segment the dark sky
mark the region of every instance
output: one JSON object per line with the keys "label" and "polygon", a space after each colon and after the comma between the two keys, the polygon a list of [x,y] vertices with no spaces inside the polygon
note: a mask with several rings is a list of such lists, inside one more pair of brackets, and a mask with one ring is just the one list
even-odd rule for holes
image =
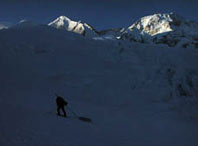
{"label": "dark sky", "polygon": [[198,20],[198,0],[0,0],[0,22],[7,22],[16,23],[22,19],[26,19],[35,21],[39,23],[47,23],[51,21],[60,15],[64,15],[76,21],[81,20],[88,23],[92,25],[97,29],[102,29],[114,27],[126,27],[133,23],[134,21],[143,16],[152,14],[157,13],[165,13],[174,12],[179,14],[187,18],[187,19]]}

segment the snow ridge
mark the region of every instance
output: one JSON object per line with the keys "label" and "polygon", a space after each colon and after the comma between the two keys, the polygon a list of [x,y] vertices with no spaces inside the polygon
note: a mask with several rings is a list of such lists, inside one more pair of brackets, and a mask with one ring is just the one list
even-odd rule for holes
{"label": "snow ridge", "polygon": [[184,19],[183,17],[178,15],[174,13],[167,13],[165,14],[156,14],[143,17],[136,22],[130,26],[128,28],[122,35],[122,38],[125,40],[134,41],[143,43],[160,44],[165,44],[169,46],[170,47],[181,47],[185,48],[189,47],[198,48],[198,38],[198,23]]}
{"label": "snow ridge", "polygon": [[48,24],[50,26],[54,27],[58,29],[64,29],[68,31],[74,32],[82,35],[85,36],[91,37],[96,35],[96,31],[95,33],[94,28],[89,25],[85,23],[81,23],[81,21],[75,22],[77,21],[72,21],[72,20],[65,16],[61,16],[59,17],[53,21]]}
{"label": "snow ridge", "polygon": [[13,24],[6,22],[0,22],[0,30],[3,29],[7,29]]}
{"label": "snow ridge", "polygon": [[[159,14],[155,14],[143,17],[138,20],[127,28],[114,28],[98,31],[88,24],[80,21],[74,21],[69,18],[65,16],[61,16],[57,18],[53,21],[48,24],[48,26],[76,33],[86,37],[87,38],[97,40],[111,40],[115,41],[120,39],[129,43],[133,42],[153,44],[162,44],[170,47],[193,48],[198,48],[198,22],[190,21],[177,14],[173,13],[166,13],[162,14],[158,13]],[[26,20],[23,20],[10,28],[25,28],[34,27],[39,24]],[[10,26],[0,23],[0,29],[9,28]]]}

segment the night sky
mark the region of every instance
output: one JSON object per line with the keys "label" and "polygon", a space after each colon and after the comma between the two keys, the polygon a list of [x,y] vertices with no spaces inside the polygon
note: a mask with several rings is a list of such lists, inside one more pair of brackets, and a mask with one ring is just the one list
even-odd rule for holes
{"label": "night sky", "polygon": [[48,23],[53,20],[60,15],[64,15],[76,21],[80,20],[88,23],[92,25],[98,30],[115,27],[126,27],[130,25],[139,18],[143,16],[152,14],[157,13],[165,13],[174,12],[187,18],[193,20],[198,20],[198,0],[0,0],[0,22],[7,22],[16,23],[21,20],[24,19],[35,21],[39,23]]}

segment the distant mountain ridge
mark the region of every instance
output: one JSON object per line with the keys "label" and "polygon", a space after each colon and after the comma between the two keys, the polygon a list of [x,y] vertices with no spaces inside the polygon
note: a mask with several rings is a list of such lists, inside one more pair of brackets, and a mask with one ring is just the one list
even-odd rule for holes
{"label": "distant mountain ridge", "polygon": [[0,31],[2,29],[6,29],[10,27],[12,24],[8,22],[0,22]]}
{"label": "distant mountain ridge", "polygon": [[[181,16],[174,13],[165,13],[163,14],[155,14],[143,17],[138,20],[127,28],[112,28],[99,31],[92,26],[86,23],[79,21],[74,21],[65,16],[61,16],[57,18],[48,24],[48,27],[52,27],[58,29],[64,30],[79,34],[88,38],[96,40],[120,40],[125,41],[130,43],[133,42],[153,44],[162,44],[167,45],[170,47],[194,48],[198,48],[198,23],[193,21],[189,21]],[[23,27],[32,27],[37,26],[40,24],[25,20],[21,20],[18,24],[14,25],[5,25],[0,23],[0,29],[6,28],[6,29],[10,28]]]}

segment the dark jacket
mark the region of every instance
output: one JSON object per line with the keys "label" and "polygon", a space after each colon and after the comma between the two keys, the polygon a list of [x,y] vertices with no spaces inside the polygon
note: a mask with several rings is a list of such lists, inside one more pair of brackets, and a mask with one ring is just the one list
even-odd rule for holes
{"label": "dark jacket", "polygon": [[57,96],[56,101],[57,106],[59,107],[63,107],[68,104],[67,101],[64,100],[61,96]]}

